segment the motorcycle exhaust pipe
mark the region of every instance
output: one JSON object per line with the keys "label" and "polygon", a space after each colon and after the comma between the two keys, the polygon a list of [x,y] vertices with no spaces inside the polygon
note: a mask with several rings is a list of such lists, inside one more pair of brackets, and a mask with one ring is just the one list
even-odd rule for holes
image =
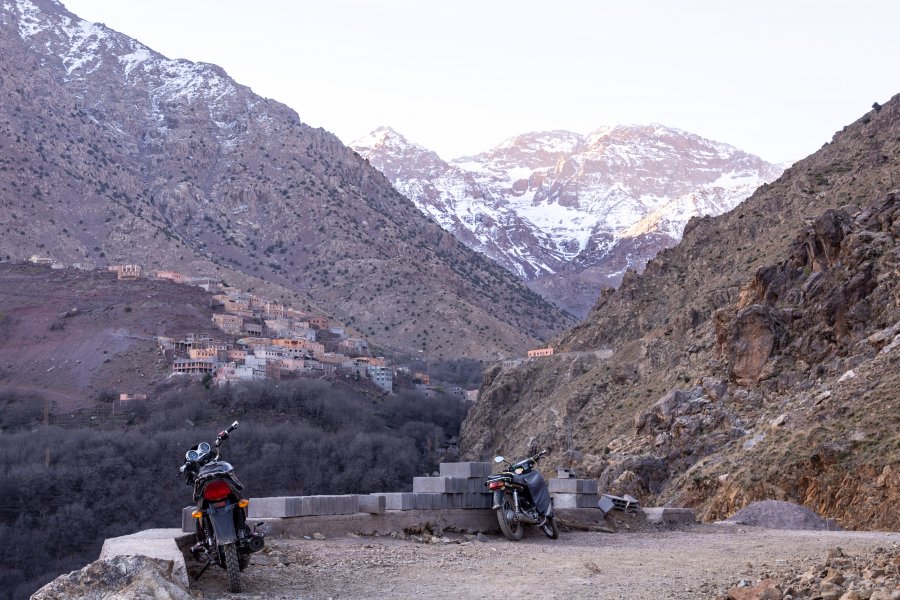
{"label": "motorcycle exhaust pipe", "polygon": [[521,514],[517,516],[516,521],[522,523],[534,525],[538,524],[539,521],[530,517],[526,515],[521,515]]}
{"label": "motorcycle exhaust pipe", "polygon": [[257,552],[263,549],[264,545],[264,536],[257,534],[253,534],[250,538],[248,542],[248,546],[251,553],[253,552]]}

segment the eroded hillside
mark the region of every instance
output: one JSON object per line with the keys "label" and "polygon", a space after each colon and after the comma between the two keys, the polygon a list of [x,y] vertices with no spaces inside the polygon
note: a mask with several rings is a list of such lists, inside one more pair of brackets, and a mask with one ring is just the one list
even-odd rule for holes
{"label": "eroded hillside", "polygon": [[523,452],[528,445],[551,445],[558,457],[599,478],[612,491],[636,493],[650,501],[683,503],[700,508],[707,520],[721,517],[755,499],[776,498],[801,502],[852,527],[899,528],[900,516],[894,508],[900,498],[900,374],[900,244],[900,172],[900,99],[895,97],[840,132],[817,153],[800,162],[725,216],[692,220],[681,243],[649,262],[643,275],[627,274],[619,290],[605,292],[585,321],[556,340],[560,356],[527,362],[515,369],[495,368],[487,373],[480,399],[465,423],[461,444],[469,455]]}

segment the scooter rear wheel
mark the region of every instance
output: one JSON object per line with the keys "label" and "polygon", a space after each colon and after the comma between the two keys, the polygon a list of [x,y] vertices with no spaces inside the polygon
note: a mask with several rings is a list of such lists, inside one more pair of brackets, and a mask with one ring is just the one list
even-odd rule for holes
{"label": "scooter rear wheel", "polygon": [[514,520],[515,511],[509,497],[506,495],[502,506],[496,510],[496,514],[501,531],[506,538],[512,541],[518,541],[522,539],[524,532],[524,528],[522,523]]}

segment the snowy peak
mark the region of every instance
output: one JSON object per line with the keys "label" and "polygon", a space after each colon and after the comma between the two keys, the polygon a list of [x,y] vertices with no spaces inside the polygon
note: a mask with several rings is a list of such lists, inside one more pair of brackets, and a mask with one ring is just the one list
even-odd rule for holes
{"label": "snowy peak", "polygon": [[[617,285],[627,268],[641,269],[658,250],[677,243],[687,222],[693,216],[716,215],[730,210],[762,184],[776,179],[783,169],[725,143],[712,141],[692,133],[657,124],[604,126],[585,135],[568,131],[537,131],[514,136],[485,152],[445,162],[425,148],[411,143],[391,128],[381,128],[352,145],[424,211],[465,242],[532,283],[534,287],[574,314],[583,314],[592,306],[601,285]],[[589,270],[589,278],[576,286],[543,285],[543,280],[570,276],[583,279]]]}
{"label": "snowy peak", "polygon": [[4,0],[0,10],[0,17],[4,25],[15,25],[22,40],[47,60],[61,65],[65,74],[65,81],[78,81],[90,76],[106,76],[136,84],[140,88],[147,88],[152,103],[173,102],[181,103],[199,100],[211,102],[214,108],[222,109],[229,98],[236,96],[237,86],[220,67],[204,63],[197,63],[182,59],[174,60],[167,58],[128,36],[114,31],[103,25],[78,18],[55,0]]}
{"label": "snowy peak", "polygon": [[427,150],[425,148],[412,143],[402,135],[390,127],[380,126],[367,135],[352,142],[351,146],[355,148],[361,148],[369,150],[374,150],[389,149],[393,151],[403,151],[421,148],[422,152]]}
{"label": "snowy peak", "polygon": [[452,163],[462,165],[473,165],[491,163],[497,166],[504,165],[511,167],[526,168],[534,170],[551,168],[562,158],[574,152],[578,146],[583,143],[583,136],[569,131],[557,130],[553,131],[532,132],[512,137],[486,152],[473,156],[455,159]]}

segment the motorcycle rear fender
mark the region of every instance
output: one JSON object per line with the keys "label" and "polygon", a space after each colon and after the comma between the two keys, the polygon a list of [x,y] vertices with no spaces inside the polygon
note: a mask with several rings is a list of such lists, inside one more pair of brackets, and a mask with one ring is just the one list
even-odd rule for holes
{"label": "motorcycle rear fender", "polygon": [[500,490],[495,490],[493,496],[493,504],[492,508],[495,509],[501,508],[503,504],[504,491]]}
{"label": "motorcycle rear fender", "polygon": [[207,513],[211,522],[217,546],[237,542],[237,534],[234,523],[234,512],[235,505],[229,502],[227,506],[220,508],[209,506],[207,509]]}

